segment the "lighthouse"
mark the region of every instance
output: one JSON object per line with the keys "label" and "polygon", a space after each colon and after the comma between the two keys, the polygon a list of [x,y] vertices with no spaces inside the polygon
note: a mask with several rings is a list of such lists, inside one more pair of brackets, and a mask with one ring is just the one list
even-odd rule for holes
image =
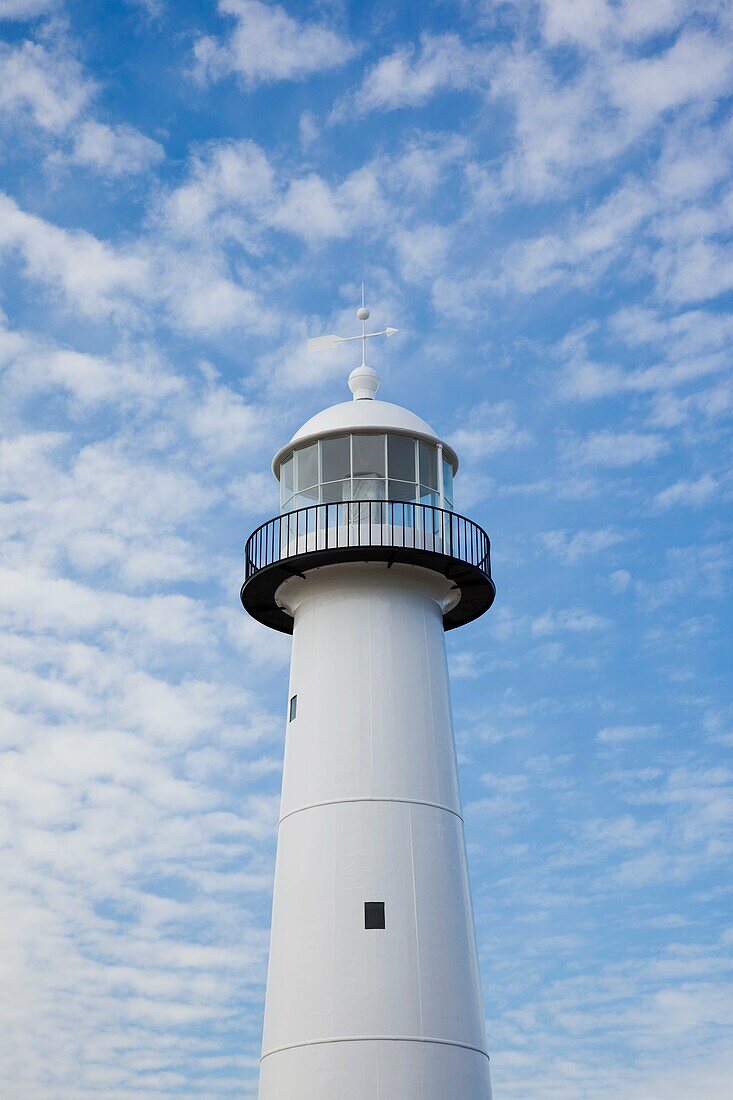
{"label": "lighthouse", "polygon": [[246,544],[242,603],[251,616],[269,627],[293,636],[259,1093],[260,1100],[488,1100],[491,1087],[452,724],[444,633],[480,617],[493,603],[489,538],[477,524],[453,510],[453,483],[459,456],[422,418],[405,408],[376,398],[379,376],[366,362],[367,339],[397,331],[366,332],[369,312],[361,301],[361,337],[322,337],[312,342],[318,351],[352,338],[362,341],[362,363],[348,377],[353,399],[329,407],[306,422],[274,457],[273,470],[280,487],[280,513],[253,532]]}

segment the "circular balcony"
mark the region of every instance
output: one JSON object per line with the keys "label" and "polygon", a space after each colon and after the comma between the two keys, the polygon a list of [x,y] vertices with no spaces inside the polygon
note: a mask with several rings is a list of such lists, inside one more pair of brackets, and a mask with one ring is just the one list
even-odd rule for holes
{"label": "circular balcony", "polygon": [[363,561],[384,561],[389,569],[395,562],[419,566],[444,575],[461,594],[455,606],[443,615],[445,630],[471,622],[490,608],[496,594],[490,573],[490,538],[476,523],[451,511],[411,502],[364,500],[313,505],[275,517],[260,526],[248,538],[245,549],[245,578],[240,593],[243,606],[256,620],[281,632],[292,633],[294,620],[276,603],[276,591],[289,576],[304,576],[308,570],[336,563]]}

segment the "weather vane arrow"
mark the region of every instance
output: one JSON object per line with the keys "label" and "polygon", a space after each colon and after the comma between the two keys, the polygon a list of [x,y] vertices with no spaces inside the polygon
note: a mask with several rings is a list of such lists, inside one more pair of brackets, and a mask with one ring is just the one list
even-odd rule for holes
{"label": "weather vane arrow", "polygon": [[357,311],[357,317],[362,325],[362,331],[360,335],[345,337],[331,334],[313,338],[308,340],[308,349],[312,352],[321,352],[331,350],[340,344],[360,340],[362,344],[362,366],[366,366],[366,341],[371,338],[382,336],[390,337],[396,334],[399,330],[393,327],[388,327],[377,332],[366,332],[366,323],[370,316],[370,310],[364,305],[364,283],[361,287],[361,306]]}

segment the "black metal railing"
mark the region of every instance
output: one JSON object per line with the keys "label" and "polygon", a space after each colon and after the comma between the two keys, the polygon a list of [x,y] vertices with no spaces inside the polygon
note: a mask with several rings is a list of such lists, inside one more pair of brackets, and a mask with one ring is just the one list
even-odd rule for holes
{"label": "black metal railing", "polygon": [[311,553],[377,547],[400,551],[412,551],[434,553],[473,566],[490,579],[490,541],[485,531],[474,522],[451,511],[411,502],[369,500],[318,504],[280,515],[261,525],[248,538],[245,549],[245,582],[266,567]]}

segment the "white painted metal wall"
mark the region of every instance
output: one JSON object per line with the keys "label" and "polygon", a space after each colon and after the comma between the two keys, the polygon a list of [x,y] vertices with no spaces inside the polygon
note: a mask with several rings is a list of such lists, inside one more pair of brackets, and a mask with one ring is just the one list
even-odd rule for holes
{"label": "white painted metal wall", "polygon": [[[297,695],[297,714],[287,730],[259,1100],[490,1100],[491,1093],[452,730],[442,614],[453,598],[449,583],[437,574],[411,566],[365,563],[329,566],[287,581],[278,592],[278,601],[295,615],[289,696]],[[385,902],[386,929],[364,929],[364,902]]]}

